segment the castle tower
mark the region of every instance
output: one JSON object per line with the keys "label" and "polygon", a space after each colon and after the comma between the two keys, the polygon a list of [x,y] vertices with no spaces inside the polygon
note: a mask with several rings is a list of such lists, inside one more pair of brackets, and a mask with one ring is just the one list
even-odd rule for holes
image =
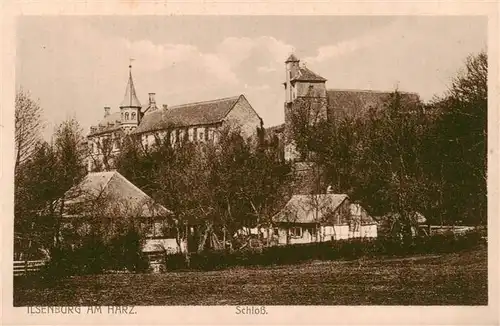
{"label": "castle tower", "polygon": [[123,131],[127,134],[134,130],[138,125],[140,121],[141,105],[137,97],[136,92],[133,81],[131,70],[132,66],[129,64],[129,77],[124,98],[120,105],[121,117],[121,127]]}
{"label": "castle tower", "polygon": [[292,85],[292,80],[298,75],[299,67],[300,60],[292,53],[285,62],[285,68],[286,74],[284,86],[285,86],[285,103],[289,103],[293,102],[294,98],[294,85]]}
{"label": "castle tower", "polygon": [[304,65],[300,65],[300,60],[292,53],[285,62],[285,71],[286,73],[284,85],[285,89],[285,101],[284,105],[285,121],[285,159],[290,160],[297,160],[299,153],[297,153],[292,133],[293,127],[293,117],[302,116],[307,115],[307,120],[301,119],[312,125],[322,120],[327,118],[327,104],[326,79],[315,73],[309,69]]}

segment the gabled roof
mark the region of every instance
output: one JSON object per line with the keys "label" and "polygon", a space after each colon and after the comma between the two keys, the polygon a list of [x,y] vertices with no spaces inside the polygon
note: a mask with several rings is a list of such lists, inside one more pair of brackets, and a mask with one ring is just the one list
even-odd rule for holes
{"label": "gabled roof", "polygon": [[290,80],[293,82],[298,81],[319,82],[324,82],[327,80],[312,71],[306,67],[300,67],[297,72],[297,74]]}
{"label": "gabled roof", "polygon": [[136,93],[131,72],[131,66],[129,66],[129,77],[124,98],[120,105],[120,107],[131,107],[140,108],[142,107],[137,97]]}
{"label": "gabled roof", "polygon": [[[381,108],[383,103],[388,100],[393,92],[384,91],[362,90],[354,90],[328,89],[327,94],[328,104],[329,110],[328,114],[332,117],[341,117],[345,115],[355,117],[363,116],[367,114],[371,108]],[[399,92],[402,96],[412,101],[418,101],[418,95],[414,93]]]}
{"label": "gabled roof", "polygon": [[293,195],[282,210],[271,219],[275,222],[302,223],[319,223],[329,217],[329,215],[336,211],[341,204],[349,197],[344,194],[317,194],[315,195]]}
{"label": "gabled roof", "polygon": [[78,211],[78,207],[85,207],[78,204],[92,203],[93,202],[101,204],[100,199],[104,200],[103,205],[113,205],[114,210],[118,209],[123,214],[132,213],[137,214],[141,217],[151,217],[160,214],[167,214],[172,213],[161,205],[154,203],[150,196],[149,196],[116,171],[110,171],[108,172],[95,172],[87,174],[81,182],[66,192],[64,196],[66,212],[65,216],[75,216],[84,215],[84,212]]}
{"label": "gabled roof", "polygon": [[170,127],[182,127],[196,125],[208,125],[217,123],[222,121],[240,99],[243,95],[201,102],[192,103],[169,107],[167,109],[161,108],[144,115],[140,124],[132,133],[136,134],[164,129]]}

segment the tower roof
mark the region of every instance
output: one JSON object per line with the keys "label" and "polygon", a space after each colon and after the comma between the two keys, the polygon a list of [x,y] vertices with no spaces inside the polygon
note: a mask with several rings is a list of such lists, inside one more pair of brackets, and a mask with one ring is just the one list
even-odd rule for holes
{"label": "tower roof", "polygon": [[285,62],[285,63],[292,62],[300,62],[300,60],[292,53]]}
{"label": "tower roof", "polygon": [[124,98],[120,105],[120,107],[132,107],[139,108],[142,106],[141,105],[137,97],[134,85],[132,76],[131,71],[132,66],[130,64],[129,66],[129,77],[128,81]]}
{"label": "tower roof", "polygon": [[298,69],[297,74],[293,77],[291,81],[299,81],[318,82],[324,82],[327,80],[326,79],[320,76],[309,69],[307,67],[303,66]]}

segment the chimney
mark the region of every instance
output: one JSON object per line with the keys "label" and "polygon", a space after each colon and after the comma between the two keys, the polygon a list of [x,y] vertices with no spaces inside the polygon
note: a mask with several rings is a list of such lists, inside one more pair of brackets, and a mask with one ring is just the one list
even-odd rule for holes
{"label": "chimney", "polygon": [[105,114],[104,112],[104,117],[105,117],[109,116],[110,112],[110,107],[104,107],[104,110]]}
{"label": "chimney", "polygon": [[168,110],[168,105],[167,104],[163,104],[163,110],[166,110],[164,111]]}
{"label": "chimney", "polygon": [[153,106],[156,104],[155,97],[155,93],[149,93],[149,103],[152,107]]}

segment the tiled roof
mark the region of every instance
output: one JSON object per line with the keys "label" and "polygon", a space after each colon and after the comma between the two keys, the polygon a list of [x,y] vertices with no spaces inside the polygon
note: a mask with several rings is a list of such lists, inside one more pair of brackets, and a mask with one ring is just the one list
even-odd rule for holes
{"label": "tiled roof", "polygon": [[[333,117],[339,117],[346,115],[355,117],[364,116],[372,108],[381,108],[381,106],[390,96],[394,92],[363,90],[349,90],[329,89],[327,92],[329,111],[329,115]],[[400,92],[404,98],[406,97],[410,100],[418,100],[418,95],[414,93],[410,93]]]}
{"label": "tiled roof", "polygon": [[346,194],[318,194],[316,195],[293,195],[292,197],[281,211],[273,217],[273,222],[307,223],[318,223],[329,216],[328,215],[334,212],[348,197]]}
{"label": "tiled roof", "polygon": [[106,204],[110,203],[111,205],[116,204],[117,206],[112,208],[118,208],[122,214],[135,214],[139,211],[141,217],[150,217],[159,213],[170,213],[170,211],[161,205],[156,204],[154,213],[151,205],[152,199],[141,190],[116,171],[111,171],[107,172],[97,172],[89,173],[79,184],[74,186],[64,194],[65,200],[66,212],[71,211],[71,215],[80,215],[74,212],[75,208],[79,204],[90,202],[98,199],[96,198],[106,198]]}
{"label": "tiled roof", "polygon": [[120,129],[120,123],[117,123],[117,121],[121,121],[121,116],[120,112],[114,112],[109,115],[102,120],[101,120],[97,126],[97,130],[93,132],[91,131],[88,136],[104,133],[106,133]]}
{"label": "tiled roof", "polygon": [[133,134],[138,134],[151,131],[164,129],[170,126],[181,127],[196,125],[208,125],[221,122],[243,95],[209,101],[199,102],[175,106],[169,107],[166,109],[160,108],[150,113],[144,115],[141,122],[138,127],[134,130]]}
{"label": "tiled roof", "polygon": [[324,82],[327,80],[312,71],[306,67],[300,67],[297,72],[297,74],[293,77],[291,81],[293,82],[295,81]]}

